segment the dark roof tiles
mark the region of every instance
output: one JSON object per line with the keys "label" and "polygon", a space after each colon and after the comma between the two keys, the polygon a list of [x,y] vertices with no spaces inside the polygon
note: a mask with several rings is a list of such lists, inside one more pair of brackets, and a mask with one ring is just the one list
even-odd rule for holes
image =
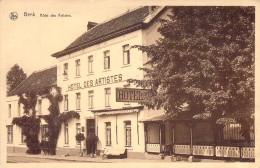
{"label": "dark roof tiles", "polygon": [[108,35],[130,27],[136,25],[141,24],[144,20],[149,14],[149,7],[145,6],[132,11],[126,13],[120,16],[99,24],[88,31],[86,32],[69,45],[68,47],[63,50],[52,55],[52,56],[57,57],[63,56],[65,52],[69,50],[80,45],[90,42]]}
{"label": "dark roof tiles", "polygon": [[8,96],[12,96],[24,93],[28,91],[34,91],[39,90],[53,86],[56,86],[57,84],[57,68],[56,66],[45,70],[34,72],[28,77],[23,81],[14,89],[8,94]]}

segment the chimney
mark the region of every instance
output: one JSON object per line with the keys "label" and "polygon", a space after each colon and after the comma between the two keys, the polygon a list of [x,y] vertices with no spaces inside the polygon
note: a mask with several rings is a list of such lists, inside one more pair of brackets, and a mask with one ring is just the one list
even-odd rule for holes
{"label": "chimney", "polygon": [[89,30],[98,24],[99,23],[91,22],[89,21],[87,26],[87,30]]}
{"label": "chimney", "polygon": [[157,10],[159,6],[149,6],[149,14],[151,14]]}

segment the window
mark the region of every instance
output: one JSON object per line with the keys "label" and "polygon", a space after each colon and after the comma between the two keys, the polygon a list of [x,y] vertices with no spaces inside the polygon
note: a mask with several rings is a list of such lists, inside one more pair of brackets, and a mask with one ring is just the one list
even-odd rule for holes
{"label": "window", "polygon": [[123,64],[125,65],[130,64],[130,50],[128,49],[130,49],[129,46],[130,45],[124,45],[123,48]]}
{"label": "window", "polygon": [[68,111],[69,109],[69,102],[68,95],[64,95],[64,111]]}
{"label": "window", "polygon": [[111,146],[111,123],[109,122],[104,123],[106,124],[106,131],[105,129],[106,135],[106,146]]}
{"label": "window", "polygon": [[9,104],[8,107],[8,116],[10,119],[11,115],[11,104]]}
{"label": "window", "polygon": [[111,88],[105,88],[105,107],[110,107],[111,106],[110,102]]}
{"label": "window", "polygon": [[38,101],[38,113],[41,114],[42,112],[42,100],[40,98]]}
{"label": "window", "polygon": [[68,125],[66,122],[64,125],[64,134],[65,138],[64,136],[65,142],[65,144],[69,144],[69,138]]}
{"label": "window", "polygon": [[80,93],[76,93],[76,109],[79,110],[80,110],[80,101],[81,97]]}
{"label": "window", "polygon": [[104,54],[104,69],[107,70],[105,69],[110,69],[110,51],[108,50],[109,51],[105,51]]}
{"label": "window", "polygon": [[48,129],[48,125],[46,124],[44,125],[42,125],[42,141],[48,141],[48,136],[47,135]]}
{"label": "window", "polygon": [[88,59],[88,73],[91,74],[93,73],[93,56],[89,56]]}
{"label": "window", "polygon": [[125,124],[125,141],[126,139],[125,143],[126,141],[126,146],[131,146],[131,121],[126,121]]}
{"label": "window", "polygon": [[21,129],[21,143],[25,143],[25,139],[26,137],[24,131],[24,129]]}
{"label": "window", "polygon": [[64,66],[64,73],[63,73],[65,81],[67,78],[68,80],[68,63],[65,63]]}
{"label": "window", "polygon": [[21,114],[21,104],[22,103],[18,102],[18,116],[22,115]]}
{"label": "window", "polygon": [[13,126],[12,125],[8,125],[7,128],[7,143],[13,143]]}
{"label": "window", "polygon": [[64,111],[68,111],[68,95],[64,95]]}
{"label": "window", "polygon": [[89,94],[88,98],[89,96],[89,102],[88,100],[89,106],[89,108],[92,109],[94,108],[94,91],[89,91],[88,94]]}
{"label": "window", "polygon": [[80,76],[80,59],[79,59],[75,61],[76,63],[76,76]]}
{"label": "window", "polygon": [[[76,123],[76,134],[81,133],[81,124],[80,123]],[[76,143],[79,145],[81,143],[77,141]]]}

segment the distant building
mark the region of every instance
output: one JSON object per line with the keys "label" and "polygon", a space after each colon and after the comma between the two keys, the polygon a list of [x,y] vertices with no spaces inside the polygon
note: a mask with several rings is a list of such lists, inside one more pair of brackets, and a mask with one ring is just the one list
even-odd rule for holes
{"label": "distant building", "polygon": [[[43,70],[34,72],[17,86],[17,87],[10,92],[6,99],[7,106],[8,112],[6,123],[7,123],[6,127],[7,131],[7,151],[13,153],[22,152],[26,152],[27,149],[25,141],[25,137],[21,128],[16,125],[12,125],[12,120],[16,117],[20,117],[24,115],[23,104],[19,103],[19,94],[23,94],[27,92],[38,91],[44,89],[51,89],[57,85],[57,70],[56,66]],[[36,116],[48,115],[49,111],[48,109],[50,105],[49,100],[40,96],[37,97],[36,112]],[[44,120],[41,120],[41,131],[39,137],[40,142],[45,138],[44,134],[47,130],[47,126]]]}

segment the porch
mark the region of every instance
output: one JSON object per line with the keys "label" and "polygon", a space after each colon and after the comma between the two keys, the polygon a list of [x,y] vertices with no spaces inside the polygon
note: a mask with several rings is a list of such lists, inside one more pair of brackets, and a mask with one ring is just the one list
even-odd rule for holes
{"label": "porch", "polygon": [[[221,159],[228,159],[232,158],[237,159],[247,159],[251,160],[255,158],[254,135],[254,128],[251,128],[250,136],[251,140],[250,142],[245,142],[245,138],[240,135],[241,125],[237,124],[232,124],[224,125],[220,126],[212,124],[205,120],[190,121],[186,120],[178,121],[170,121],[166,120],[165,113],[160,115],[154,116],[143,121],[145,130],[145,152],[157,154],[162,153],[166,155],[176,155],[193,156],[210,158]],[[217,131],[216,135],[213,131]]]}

